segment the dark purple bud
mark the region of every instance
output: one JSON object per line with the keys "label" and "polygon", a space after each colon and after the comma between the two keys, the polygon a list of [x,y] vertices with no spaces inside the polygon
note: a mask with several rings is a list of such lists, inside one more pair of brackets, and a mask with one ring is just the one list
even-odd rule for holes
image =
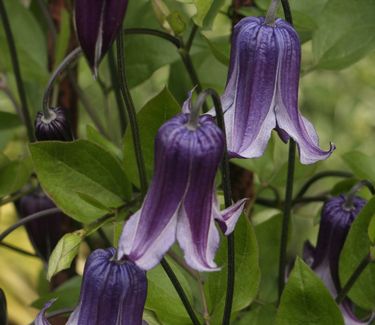
{"label": "dark purple bud", "polygon": [[[27,223],[25,226],[29,239],[38,255],[45,261],[47,262],[53,250],[60,238],[71,230],[73,221],[67,216],[61,212],[60,212],[42,217]],[[16,204],[17,211],[21,219],[33,214],[47,209],[56,208],[56,206],[40,189],[34,193],[22,197]]]}
{"label": "dark purple bud", "polygon": [[63,141],[74,141],[71,125],[67,116],[64,109],[59,107],[53,109],[49,109],[50,116],[47,119],[42,112],[38,112],[36,117],[35,124],[35,134],[38,141],[46,141],[50,140]]}
{"label": "dark purple bud", "polygon": [[98,66],[101,60],[109,49],[112,43],[115,39],[122,25],[128,2],[128,0],[75,0],[75,22],[76,30],[79,42],[86,58],[95,75],[97,75]]}
{"label": "dark purple bud", "polygon": [[235,224],[241,213],[246,200],[241,200],[222,212],[216,199],[215,182],[215,176],[223,155],[224,145],[223,135],[211,116],[200,117],[196,126],[189,125],[189,114],[181,114],[168,121],[159,129],[155,142],[155,160],[154,177],[142,206],[126,223],[119,244],[119,256],[125,256],[136,263],[141,268],[147,270],[154,267],[177,239],[185,254],[185,260],[193,268],[200,271],[213,271],[217,269],[214,259],[219,243],[219,234],[215,224],[215,219],[219,222],[226,235],[233,231]]}
{"label": "dark purple bud", "polygon": [[298,107],[298,94],[301,52],[300,42],[297,34],[293,27],[282,19],[278,19],[271,25],[267,24],[264,17],[248,17],[243,19],[235,26],[232,41],[230,64],[226,88],[222,99],[226,128],[227,140],[229,153],[234,157],[247,158],[253,158],[261,156],[264,152],[270,137],[272,130],[276,129],[282,140],[287,141],[291,138],[295,140],[298,146],[301,163],[308,164],[328,158],[334,149],[333,144],[328,151],[320,150],[317,134],[312,124],[300,114]]}
{"label": "dark purple bud", "polygon": [[7,324],[7,304],[6,297],[4,292],[0,287],[0,324],[3,325]]}

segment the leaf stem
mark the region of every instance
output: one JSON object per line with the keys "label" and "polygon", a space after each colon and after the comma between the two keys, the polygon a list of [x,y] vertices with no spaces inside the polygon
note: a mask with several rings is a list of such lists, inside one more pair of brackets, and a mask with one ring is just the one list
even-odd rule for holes
{"label": "leaf stem", "polygon": [[60,212],[61,210],[58,208],[50,208],[30,215],[20,220],[5,230],[4,232],[0,233],[0,242],[5,239],[8,235],[21,226],[45,216]]}
{"label": "leaf stem", "polygon": [[287,249],[289,226],[290,220],[292,207],[293,195],[293,187],[295,166],[296,144],[294,140],[290,138],[289,149],[288,166],[285,199],[284,210],[284,214],[282,224],[281,240],[279,258],[278,288],[278,296],[280,300],[285,284],[285,275],[287,259]]}
{"label": "leaf stem", "polygon": [[123,34],[120,32],[116,40],[117,50],[118,70],[120,82],[120,87],[121,93],[127,109],[132,135],[136,158],[138,171],[139,174],[141,191],[143,198],[146,194],[147,188],[147,178],[144,160],[141,145],[139,130],[135,108],[128,85],[126,77],[125,64],[124,50],[123,39]]}
{"label": "leaf stem", "polygon": [[163,258],[160,263],[169,278],[172,283],[182,302],[192,322],[192,324],[196,325],[200,325],[200,323],[188,299],[180,283],[172,269],[167,261]]}
{"label": "leaf stem", "polygon": [[345,284],[341,290],[338,294],[335,300],[338,304],[342,303],[349,292],[362,273],[371,262],[371,258],[369,254],[368,253],[361,261],[350,277]]}
{"label": "leaf stem", "polygon": [[25,91],[20,68],[19,63],[15,42],[9,21],[6,9],[3,0],[0,0],[0,15],[3,25],[6,36],[9,49],[10,53],[11,60],[16,81],[18,91],[21,103],[21,108],[23,120],[25,124],[27,131],[28,138],[30,142],[35,142],[35,137],[33,127],[31,120]]}

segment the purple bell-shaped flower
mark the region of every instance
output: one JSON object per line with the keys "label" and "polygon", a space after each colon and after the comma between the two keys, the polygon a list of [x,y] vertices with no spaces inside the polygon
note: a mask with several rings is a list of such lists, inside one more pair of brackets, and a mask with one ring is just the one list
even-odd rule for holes
{"label": "purple bell-shaped flower", "polygon": [[229,154],[233,157],[244,158],[251,158],[260,157],[264,152],[273,129],[277,130],[282,140],[286,143],[291,137],[297,143],[299,151],[301,163],[308,164],[328,158],[335,148],[332,144],[328,151],[324,151],[319,148],[318,137],[312,124],[299,113],[298,106],[298,94],[301,52],[300,41],[296,32],[293,27],[282,19],[277,19],[273,24],[267,24],[264,17],[248,17],[243,19],[235,26],[232,41],[230,64],[226,88],[222,98]]}
{"label": "purple bell-shaped flower", "polygon": [[[147,294],[147,282],[146,273],[138,267],[132,262],[125,260],[116,260],[116,253],[114,248],[94,250],[88,258],[85,265],[79,303],[65,325],[105,325],[109,324],[118,325],[141,325],[142,321],[143,311]],[[41,311],[35,321],[36,325],[48,325],[50,324],[44,316],[46,309],[50,307],[53,301],[49,301]]]}
{"label": "purple bell-shaped flower", "polygon": [[246,200],[242,200],[221,212],[216,198],[215,183],[215,176],[223,155],[224,145],[223,135],[211,116],[200,117],[196,126],[192,126],[189,122],[189,114],[181,114],[168,121],[159,129],[155,142],[154,176],[148,192],[141,208],[125,224],[119,245],[119,257],[124,256],[133,261],[140,267],[146,270],[153,268],[177,239],[184,252],[186,262],[193,268],[200,271],[212,271],[218,269],[213,259],[219,244],[219,233],[215,225],[216,219],[227,236],[233,231],[236,222],[242,211]]}

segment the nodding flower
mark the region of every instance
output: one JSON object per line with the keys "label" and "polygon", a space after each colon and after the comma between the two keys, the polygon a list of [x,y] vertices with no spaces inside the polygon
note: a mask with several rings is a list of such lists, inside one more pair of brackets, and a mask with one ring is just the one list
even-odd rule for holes
{"label": "nodding flower", "polygon": [[222,132],[215,123],[212,117],[207,115],[198,118],[194,124],[190,123],[190,114],[181,114],[168,121],[159,129],[155,142],[155,151],[154,174],[151,184],[142,206],[125,224],[119,243],[119,254],[133,261],[140,267],[146,270],[150,269],[160,262],[163,256],[177,239],[184,252],[185,259],[188,265],[199,271],[213,271],[218,269],[214,261],[215,253],[219,245],[219,233],[215,225],[215,219],[219,224],[226,236],[231,233],[243,209],[246,199],[238,202],[225,210],[220,212],[215,189],[215,178],[224,150],[224,138]]}

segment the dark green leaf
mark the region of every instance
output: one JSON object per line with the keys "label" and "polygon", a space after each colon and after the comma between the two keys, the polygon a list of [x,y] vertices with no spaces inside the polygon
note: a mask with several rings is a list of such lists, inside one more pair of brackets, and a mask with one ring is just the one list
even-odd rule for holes
{"label": "dark green leaf", "polygon": [[11,129],[22,125],[22,124],[18,116],[15,114],[10,113],[6,112],[0,112],[0,131]]}
{"label": "dark green leaf", "polygon": [[[142,149],[145,162],[147,175],[150,180],[153,172],[154,154],[154,140],[158,130],[162,124],[180,112],[181,108],[175,100],[167,88],[166,88],[146,104],[137,115],[139,127]],[[126,174],[133,184],[139,185],[138,171],[135,156],[131,132],[130,128],[127,129],[124,140],[124,162]]]}
{"label": "dark green leaf", "polygon": [[[375,214],[375,198],[372,198],[362,210],[355,220],[351,227],[350,231],[344,245],[340,258],[339,270],[340,272],[340,280],[343,285],[348,279],[364,257],[368,254],[371,243],[368,234],[369,225]],[[349,297],[357,304],[364,309],[373,310],[375,307],[375,265],[371,264],[365,269],[352,288],[349,293]]]}
{"label": "dark green leaf", "polygon": [[[258,291],[260,280],[258,245],[256,239],[254,229],[246,217],[242,216],[238,222],[235,231],[235,249],[236,253],[235,258],[235,285],[232,311],[236,312],[248,306],[254,299]],[[207,286],[207,290],[211,308],[210,309],[211,319],[213,324],[219,324],[222,317],[225,303],[226,282],[227,278],[227,241],[224,236],[219,250],[216,255],[215,261],[222,268],[220,272],[213,272],[208,274]]]}
{"label": "dark green leaf", "polygon": [[321,281],[309,267],[299,258],[297,258],[293,269],[290,275],[283,293],[281,299],[276,319],[276,325],[290,325],[294,324],[315,325],[317,324],[322,325],[344,325],[341,313],[339,309],[327,289]]}
{"label": "dark green leaf", "polygon": [[234,325],[274,325],[275,323],[276,313],[276,309],[274,305],[265,305],[263,306],[258,306],[245,313],[244,313],[240,316],[239,320],[234,323]]}
{"label": "dark green leaf", "polygon": [[[128,181],[122,168],[118,161],[102,148],[92,143],[85,140],[79,140],[79,141],[66,143],[60,142],[44,142],[30,145],[30,149],[37,174],[43,188],[63,211],[70,216],[81,222],[88,223],[106,214],[108,209],[116,208],[122,205],[129,196]],[[89,197],[99,199],[102,206],[107,207],[106,210],[99,208],[97,204],[93,204],[86,199]]]}

